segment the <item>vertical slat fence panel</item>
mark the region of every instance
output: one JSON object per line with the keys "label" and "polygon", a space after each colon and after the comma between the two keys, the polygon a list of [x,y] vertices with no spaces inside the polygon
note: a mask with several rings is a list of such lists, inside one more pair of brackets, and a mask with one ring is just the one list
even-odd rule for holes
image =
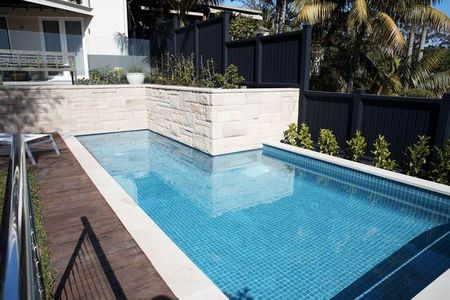
{"label": "vertical slat fence panel", "polygon": [[332,129],[341,148],[346,148],[346,141],[353,135],[356,130],[361,130],[366,139],[368,146],[367,156],[371,156],[370,151],[375,140],[380,134],[384,135],[390,144],[390,150],[394,159],[401,163],[405,158],[405,152],[408,147],[417,141],[417,135],[423,135],[430,136],[430,144],[441,147],[449,137],[450,127],[449,105],[450,99],[447,93],[443,99],[432,99],[408,97],[382,96],[364,94],[360,91],[349,94],[313,91],[305,91],[303,95],[305,104],[299,122],[309,124],[314,140],[317,140],[319,129],[324,128]]}

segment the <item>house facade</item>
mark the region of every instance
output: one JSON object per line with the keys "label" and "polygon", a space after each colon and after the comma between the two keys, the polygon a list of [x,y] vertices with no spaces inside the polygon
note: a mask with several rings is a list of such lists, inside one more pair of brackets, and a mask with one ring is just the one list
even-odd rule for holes
{"label": "house facade", "polygon": [[[0,75],[4,84],[50,83],[48,84],[69,83],[73,80],[89,77],[89,70],[106,66],[126,69],[132,65],[140,65],[146,72],[149,67],[149,59],[152,49],[150,44],[158,33],[153,25],[166,18],[170,19],[178,14],[165,1],[146,2],[155,6],[143,6],[141,1],[117,0],[5,0],[0,3]],[[213,17],[225,9],[257,19],[261,19],[261,12],[245,9],[220,6],[201,6],[187,13],[193,22]],[[56,65],[60,68],[50,68]]]}
{"label": "house facade", "polygon": [[[81,78],[88,77],[89,70],[108,62],[112,66],[119,66],[125,62],[124,57],[129,57],[127,37],[128,33],[127,6],[126,0],[25,0],[7,0],[0,3],[0,51],[8,49],[13,57],[15,53],[25,53],[29,55],[40,55],[46,52],[75,53],[76,77]],[[68,81],[68,72],[36,72],[17,78],[19,71],[4,71],[3,76],[5,83],[9,79],[19,81],[28,76],[30,80]]]}

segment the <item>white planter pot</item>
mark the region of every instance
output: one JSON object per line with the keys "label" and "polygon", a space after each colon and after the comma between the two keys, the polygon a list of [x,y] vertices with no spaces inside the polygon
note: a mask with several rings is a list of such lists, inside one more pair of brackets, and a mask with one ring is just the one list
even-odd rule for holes
{"label": "white planter pot", "polygon": [[127,73],[126,75],[128,83],[131,85],[140,85],[144,83],[144,77],[145,79],[144,73]]}

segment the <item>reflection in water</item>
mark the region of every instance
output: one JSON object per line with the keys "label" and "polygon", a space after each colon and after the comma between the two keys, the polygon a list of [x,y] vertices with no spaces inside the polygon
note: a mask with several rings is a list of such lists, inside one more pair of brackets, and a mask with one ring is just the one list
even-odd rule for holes
{"label": "reflection in water", "polygon": [[[111,134],[100,136],[95,136],[95,142],[89,144],[91,148],[104,149],[95,153],[95,157],[104,164],[108,166],[108,171],[135,200],[146,201],[148,197],[143,193],[139,198],[136,182],[146,182],[149,176],[157,176],[212,217],[216,217],[226,212],[242,209],[265,203],[270,203],[287,196],[292,195],[294,183],[294,170],[281,161],[262,155],[262,150],[250,151],[233,155],[225,155],[213,157],[173,141],[154,134],[150,144],[147,138],[139,138],[142,132],[135,132],[136,138],[130,143],[125,141],[118,135]],[[107,144],[115,144],[114,152],[108,151]]]}

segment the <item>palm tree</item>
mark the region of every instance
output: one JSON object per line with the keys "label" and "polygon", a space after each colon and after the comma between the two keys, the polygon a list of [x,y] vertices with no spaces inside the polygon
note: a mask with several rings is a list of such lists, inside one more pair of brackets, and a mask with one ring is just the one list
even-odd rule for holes
{"label": "palm tree", "polygon": [[[316,24],[322,36],[322,45],[338,47],[348,58],[348,62],[340,65],[348,69],[345,73],[348,91],[353,90],[353,81],[356,80],[360,86],[370,87],[376,93],[387,93],[398,94],[421,90],[426,87],[433,88],[437,94],[446,81],[445,74],[438,74],[426,84],[424,80],[411,79],[423,71],[429,75],[434,74],[427,63],[411,65],[416,26],[433,30],[448,30],[448,16],[430,7],[430,0],[406,0],[394,1],[372,0],[297,0],[296,7],[298,14],[298,22]],[[402,33],[405,29],[409,29],[408,47]],[[426,31],[422,29],[423,48],[426,40]],[[441,58],[434,57],[433,61],[437,61]],[[421,68],[428,68],[425,70],[418,70]],[[399,74],[400,70],[405,73]],[[406,55],[406,59],[402,59]]]}
{"label": "palm tree", "polygon": [[217,5],[222,3],[222,0],[167,0],[167,1],[172,8],[179,13],[180,25],[184,27],[187,23],[188,12],[193,8],[200,5]]}
{"label": "palm tree", "polygon": [[371,78],[367,85],[371,87],[369,89],[371,93],[379,94],[400,95],[433,98],[440,98],[444,93],[450,89],[450,70],[439,70],[445,59],[446,50],[437,48],[430,52],[420,60],[409,66],[407,58],[390,57],[382,56],[377,56],[374,52],[370,55],[373,68],[369,70],[369,74],[368,78]]}
{"label": "palm tree", "polygon": [[363,74],[364,76],[366,62],[371,60],[367,56],[369,50],[381,52],[385,55],[393,56],[404,52],[406,45],[402,34],[394,19],[390,16],[391,11],[386,12],[381,9],[383,1],[379,5],[376,1],[358,0],[297,0],[295,6],[298,12],[297,20],[304,23],[317,24],[326,35],[325,40],[333,40],[330,36],[338,34],[345,40],[344,46],[349,58],[346,74],[347,78],[347,91],[353,90],[354,81],[361,81]]}
{"label": "palm tree", "polygon": [[[421,29],[421,34],[418,55],[418,62],[423,58],[423,52],[429,30],[436,32],[449,32],[450,21],[447,15],[431,6],[432,1],[428,0],[424,3],[420,3],[407,9],[403,14],[404,22],[410,24],[411,29],[408,44],[408,50],[407,55],[409,65],[412,61],[414,44],[414,39],[417,29]],[[442,1],[433,1],[436,3]]]}

